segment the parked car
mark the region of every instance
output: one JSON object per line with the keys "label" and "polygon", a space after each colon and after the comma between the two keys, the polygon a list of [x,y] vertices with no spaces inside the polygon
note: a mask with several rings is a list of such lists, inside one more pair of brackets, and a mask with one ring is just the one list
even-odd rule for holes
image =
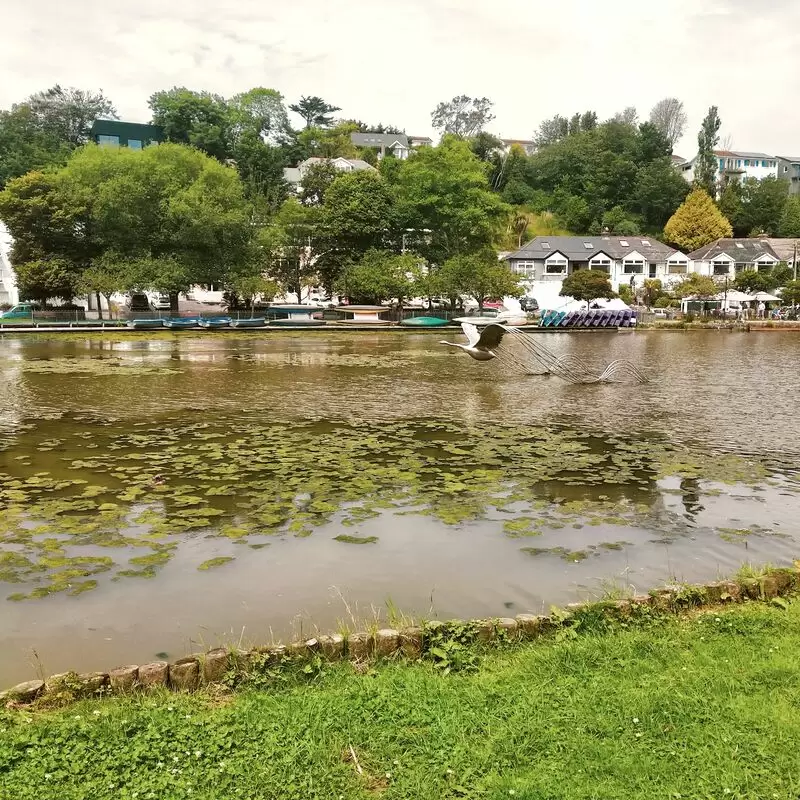
{"label": "parked car", "polygon": [[14,319],[31,319],[34,311],[42,311],[41,306],[35,303],[18,303],[7,310],[0,313],[0,318],[9,320]]}
{"label": "parked car", "polygon": [[132,293],[127,302],[128,310],[132,312],[147,312],[151,310],[150,302],[146,294],[140,293]]}
{"label": "parked car", "polygon": [[153,302],[154,309],[159,310],[171,310],[171,305],[170,298],[168,294],[158,294]]}
{"label": "parked car", "polygon": [[537,311],[539,310],[539,306],[538,302],[535,298],[527,296],[520,297],[520,306],[523,311],[530,312]]}

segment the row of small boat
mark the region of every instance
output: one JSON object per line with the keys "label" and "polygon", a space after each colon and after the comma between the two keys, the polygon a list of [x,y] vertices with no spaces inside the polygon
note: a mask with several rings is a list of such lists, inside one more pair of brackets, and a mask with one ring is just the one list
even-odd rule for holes
{"label": "row of small boat", "polygon": [[165,328],[170,329],[186,329],[199,327],[207,329],[236,328],[258,328],[266,325],[266,319],[262,317],[241,319],[234,319],[227,317],[214,317],[204,318],[188,317],[184,318],[177,317],[173,318],[132,319],[128,321],[128,326],[134,329],[142,329],[149,330]]}
{"label": "row of small boat", "polygon": [[628,310],[587,310],[566,312],[562,311],[544,311],[540,319],[539,326],[545,328],[630,327],[636,324],[632,311]]}

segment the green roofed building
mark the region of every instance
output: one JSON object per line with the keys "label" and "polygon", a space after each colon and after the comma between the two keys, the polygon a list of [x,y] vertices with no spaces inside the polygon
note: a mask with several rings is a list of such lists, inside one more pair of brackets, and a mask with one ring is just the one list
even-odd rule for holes
{"label": "green roofed building", "polygon": [[92,140],[99,145],[116,147],[121,146],[126,146],[132,149],[141,149],[152,144],[158,144],[164,140],[163,132],[160,126],[106,119],[96,119],[92,125],[90,135]]}

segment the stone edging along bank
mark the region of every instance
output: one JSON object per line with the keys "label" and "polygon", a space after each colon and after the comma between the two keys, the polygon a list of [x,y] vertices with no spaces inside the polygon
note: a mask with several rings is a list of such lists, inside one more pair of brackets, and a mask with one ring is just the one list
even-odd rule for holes
{"label": "stone edging along bank", "polygon": [[419,659],[430,654],[431,647],[451,639],[467,645],[482,645],[532,640],[561,628],[579,625],[583,619],[623,622],[650,619],[656,614],[676,614],[688,610],[748,600],[770,600],[800,591],[800,560],[794,568],[769,569],[759,578],[712,582],[704,585],[675,585],[623,600],[571,604],[549,615],[520,614],[514,618],[471,620],[431,621],[412,627],[352,633],[345,637],[339,634],[324,635],[286,645],[272,645],[247,651],[218,648],[169,663],[165,661],[119,667],[108,672],[77,673],[69,672],[22,683],[0,694],[0,702],[10,709],[33,703],[40,706],[61,705],[82,698],[126,694],[160,688],[181,692],[191,692],[209,685],[223,683],[233,686],[255,671],[273,670],[309,662],[313,659],[332,661],[348,659],[357,663],[392,658]]}

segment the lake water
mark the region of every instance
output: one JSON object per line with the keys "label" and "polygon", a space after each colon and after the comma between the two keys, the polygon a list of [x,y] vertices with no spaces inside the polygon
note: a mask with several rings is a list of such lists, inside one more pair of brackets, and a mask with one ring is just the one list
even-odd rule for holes
{"label": "lake water", "polygon": [[39,666],[49,673],[143,663],[165,653],[171,658],[219,644],[258,643],[387,617],[387,605],[425,617],[508,616],[616,591],[641,591],[670,579],[696,581],[733,573],[743,561],[787,563],[798,554],[800,467],[797,377],[800,373],[800,337],[793,333],[655,332],[539,335],[548,347],[598,364],[623,357],[650,371],[649,385],[569,385],[554,377],[512,375],[437,344],[442,334],[364,333],[119,335],[116,341],[78,334],[64,338],[0,335],[0,686],[34,677]]}

